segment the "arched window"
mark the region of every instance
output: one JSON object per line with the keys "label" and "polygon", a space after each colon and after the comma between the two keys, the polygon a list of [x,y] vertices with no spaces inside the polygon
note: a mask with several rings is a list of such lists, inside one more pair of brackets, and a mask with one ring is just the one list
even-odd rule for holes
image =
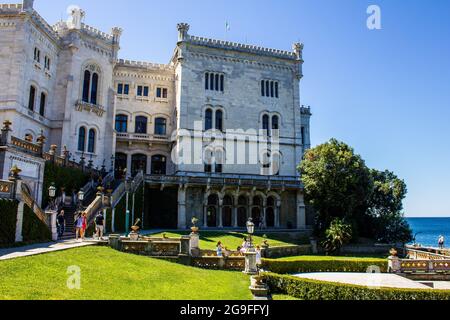
{"label": "arched window", "polygon": [[137,116],[135,122],[135,133],[142,134],[147,134],[147,125],[148,121],[147,117],[141,116]]}
{"label": "arched window", "polygon": [[263,116],[262,123],[262,129],[263,129],[265,134],[268,135],[269,129],[269,125],[270,119],[268,115],[267,114]]}
{"label": "arched window", "polygon": [[132,156],[132,164],[131,173],[133,177],[137,175],[141,169],[142,170],[146,173],[147,163],[147,156],[143,154],[137,154]]}
{"label": "arched window", "polygon": [[90,103],[96,105],[97,103],[97,97],[98,85],[99,77],[97,73],[93,73],[92,78],[91,95],[90,99]]}
{"label": "arched window", "polygon": [[116,179],[123,179],[123,175],[124,171],[127,167],[127,154],[121,153],[116,153],[115,158],[115,169]]}
{"label": "arched window", "polygon": [[207,109],[205,113],[205,131],[211,130],[213,126],[213,111],[211,109]]}
{"label": "arched window", "polygon": [[83,152],[87,149],[85,149],[86,145],[86,128],[84,127],[80,127],[78,137],[78,151]]}
{"label": "arched window", "polygon": [[117,132],[122,133],[126,133],[128,130],[128,117],[125,115],[117,115],[116,118],[115,128]]}
{"label": "arched window", "polygon": [[161,155],[156,155],[151,157],[151,173],[154,175],[165,175],[166,173],[167,163],[167,159],[165,156]]}
{"label": "arched window", "polygon": [[275,130],[279,130],[279,117],[275,115],[275,116],[272,117],[272,129]]}
{"label": "arched window", "polygon": [[89,131],[88,144],[88,152],[90,153],[94,153],[95,151],[96,133],[94,129],[90,129]]}
{"label": "arched window", "polygon": [[164,118],[157,118],[155,121],[155,134],[158,135],[164,136],[167,135],[167,120]]}
{"label": "arched window", "polygon": [[217,195],[210,195],[208,198],[207,217],[207,226],[210,227],[217,227],[217,207],[219,203],[219,199]]}
{"label": "arched window", "polygon": [[36,88],[33,86],[31,86],[30,89],[28,105],[28,109],[32,111],[34,111],[35,106],[36,94]]}
{"label": "arched window", "polygon": [[91,74],[89,70],[85,70],[84,74],[83,87],[83,91],[82,96],[83,102],[89,103],[90,86]]}
{"label": "arched window", "polygon": [[40,108],[39,113],[41,116],[45,116],[46,99],[46,94],[42,92],[41,94],[40,103]]}
{"label": "arched window", "polygon": [[217,130],[222,131],[223,131],[223,112],[221,110],[217,110],[216,113],[216,123],[215,125]]}
{"label": "arched window", "polygon": [[233,214],[233,200],[231,196],[227,195],[226,195],[223,200],[222,217],[223,228],[224,227],[232,227],[233,225],[233,220],[232,222]]}

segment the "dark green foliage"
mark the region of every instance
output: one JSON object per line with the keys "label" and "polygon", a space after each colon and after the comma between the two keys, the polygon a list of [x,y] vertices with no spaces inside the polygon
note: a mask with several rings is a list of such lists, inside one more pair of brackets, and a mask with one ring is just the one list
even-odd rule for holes
{"label": "dark green foliage", "polygon": [[269,286],[272,294],[282,293],[303,300],[417,300],[450,300],[450,290],[431,290],[409,289],[385,288],[371,288],[364,286],[353,285],[328,282],[297,278],[292,276],[280,275],[270,273],[266,273],[262,276]]}
{"label": "dark green foliage", "polygon": [[353,149],[342,142],[333,139],[326,143],[318,146],[308,151],[299,167],[305,187],[305,198],[308,203],[313,206],[317,213],[315,224],[316,236],[323,237],[335,218],[343,219],[352,226],[353,238],[364,237],[387,243],[408,242],[412,240],[412,233],[402,213],[402,202],[407,192],[406,184],[393,173],[388,171],[383,172],[367,168],[364,161],[359,155],[355,154]]}
{"label": "dark green foliage", "polygon": [[307,151],[303,160],[299,167],[305,187],[305,197],[308,203],[314,206],[319,215],[316,227],[318,233],[321,234],[326,230],[334,218],[346,218],[350,221],[353,216],[357,214],[359,209],[366,204],[372,189],[372,182],[370,173],[363,160],[360,156],[355,154],[353,149],[344,143],[333,139],[329,143],[323,144]]}
{"label": "dark green foliage", "polygon": [[335,218],[331,223],[330,227],[325,232],[326,239],[322,244],[327,254],[334,253],[339,253],[342,247],[350,242],[352,238],[352,227],[350,224],[346,224],[343,219]]}
{"label": "dark green foliage", "polygon": [[[15,243],[15,235],[18,201],[12,201],[0,200],[0,246],[19,245]],[[40,220],[36,216],[29,207],[25,205],[24,208],[23,224],[22,228],[23,244],[46,242],[51,241],[51,234],[49,228]]]}
{"label": "dark green foliage", "polygon": [[57,196],[61,196],[61,188],[64,187],[67,195],[71,195],[73,189],[78,192],[89,180],[91,176],[87,173],[83,172],[79,169],[66,167],[61,167],[51,162],[47,162],[45,165],[44,181],[43,190],[43,207],[45,208],[48,204],[48,189],[53,182],[57,190]]}
{"label": "dark green foliage", "polygon": [[15,239],[16,220],[17,214],[17,210],[18,202],[16,201],[0,200],[0,246],[3,245],[10,244],[14,243]]}
{"label": "dark green foliage", "polygon": [[47,225],[42,222],[34,213],[29,207],[25,205],[24,208],[23,229],[22,230],[23,240],[25,243],[36,242],[47,242],[51,241],[51,233]]}
{"label": "dark green foliage", "polygon": [[331,258],[329,259],[322,259],[318,260],[312,259],[311,260],[303,259],[281,260],[263,259],[263,269],[272,272],[280,274],[310,273],[321,272],[352,272],[363,273],[367,272],[368,268],[372,266],[376,266],[380,268],[382,272],[387,272],[387,261],[384,259],[357,259],[339,260]]}

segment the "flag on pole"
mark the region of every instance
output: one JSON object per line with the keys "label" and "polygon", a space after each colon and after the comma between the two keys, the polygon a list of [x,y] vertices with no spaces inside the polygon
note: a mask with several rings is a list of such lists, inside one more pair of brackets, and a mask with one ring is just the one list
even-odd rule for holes
{"label": "flag on pole", "polygon": [[230,31],[230,23],[228,22],[226,22],[226,31]]}

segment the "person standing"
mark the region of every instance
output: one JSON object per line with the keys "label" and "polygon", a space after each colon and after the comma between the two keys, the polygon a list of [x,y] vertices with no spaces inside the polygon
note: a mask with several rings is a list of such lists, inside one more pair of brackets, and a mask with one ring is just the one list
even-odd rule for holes
{"label": "person standing", "polygon": [[445,239],[443,235],[442,234],[439,238],[438,242],[439,248],[440,249],[444,249],[445,243]]}
{"label": "person standing", "polygon": [[262,255],[261,248],[262,247],[258,246],[256,248],[256,264],[258,268],[261,267],[262,263]]}
{"label": "person standing", "polygon": [[64,210],[61,210],[61,211],[57,218],[57,226],[58,238],[61,239],[64,234],[66,225],[65,214]]}
{"label": "person standing", "polygon": [[223,257],[223,246],[221,242],[219,241],[216,248],[217,253],[217,257]]}
{"label": "person standing", "polygon": [[101,211],[100,211],[96,217],[95,219],[96,231],[96,237],[101,240],[103,240],[104,224],[104,217]]}

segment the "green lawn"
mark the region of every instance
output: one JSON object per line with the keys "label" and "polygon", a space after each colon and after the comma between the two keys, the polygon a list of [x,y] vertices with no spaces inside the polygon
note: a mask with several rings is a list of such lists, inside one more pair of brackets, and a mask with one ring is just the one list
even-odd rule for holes
{"label": "green lawn", "polygon": [[[241,246],[243,242],[243,238],[247,236],[247,233],[233,232],[204,232],[200,231],[200,248],[207,250],[215,250],[218,242],[221,241],[224,246],[231,250],[236,250],[238,246]],[[287,233],[267,233],[267,238],[263,238],[264,233],[253,235],[253,241],[255,245],[261,245],[264,240],[268,240],[269,245],[274,247],[277,246],[291,245],[306,244],[310,243],[305,239],[297,239],[293,238]],[[189,235],[189,232],[165,232],[166,236],[170,238],[179,238],[184,235]],[[160,234],[151,235],[151,237],[162,237],[164,233],[158,233]]]}
{"label": "green lawn", "polygon": [[[165,261],[122,253],[106,247],[87,247],[6,261],[0,261],[0,300],[16,299],[23,300],[72,300],[76,299],[91,300],[201,300],[251,300],[252,296],[248,288],[250,283],[249,277],[239,272],[216,271],[204,270],[185,266]],[[66,283],[68,279],[67,270],[69,266],[78,266],[81,270],[81,290],[69,290]]]}

